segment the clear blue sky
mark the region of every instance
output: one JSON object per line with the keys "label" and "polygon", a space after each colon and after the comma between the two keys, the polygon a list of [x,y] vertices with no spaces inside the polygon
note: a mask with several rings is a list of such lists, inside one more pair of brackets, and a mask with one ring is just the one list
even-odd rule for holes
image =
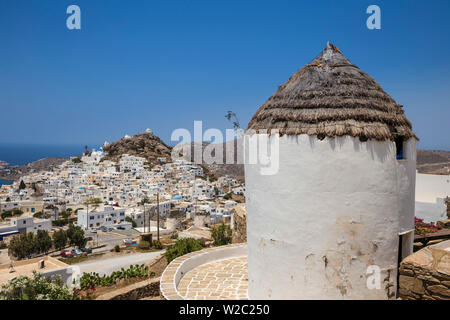
{"label": "clear blue sky", "polygon": [[[150,128],[169,144],[172,130],[179,128],[193,129],[193,120],[204,120],[204,127],[224,129],[231,126],[224,117],[227,110],[235,110],[244,128],[253,114],[282,83],[321,52],[328,40],[340,48],[352,62],[374,77],[397,102],[404,105],[407,117],[412,121],[414,130],[421,139],[419,148],[450,150],[450,1],[399,0],[379,1],[308,0],[284,1],[205,1],[27,0],[1,0],[0,5],[0,96],[1,126],[0,143],[65,144],[95,144],[119,139],[127,133],[131,135]],[[72,3],[81,7],[82,29],[73,31],[66,29],[66,9]],[[366,25],[366,9],[371,3],[381,6],[381,30],[367,30]]]}

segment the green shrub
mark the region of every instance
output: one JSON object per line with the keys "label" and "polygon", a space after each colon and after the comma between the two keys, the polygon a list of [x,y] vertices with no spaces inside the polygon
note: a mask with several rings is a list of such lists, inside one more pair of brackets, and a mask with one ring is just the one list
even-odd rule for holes
{"label": "green shrub", "polygon": [[197,240],[192,238],[183,238],[177,240],[174,245],[168,247],[164,255],[165,255],[168,263],[169,263],[176,258],[183,255],[187,254],[191,252],[200,250],[203,248],[200,241]]}
{"label": "green shrub", "polygon": [[221,225],[211,228],[211,235],[214,241],[213,244],[215,246],[219,246],[223,245],[230,244],[232,239],[232,231],[229,225],[225,225],[223,222]]}
{"label": "green shrub", "polygon": [[144,265],[132,265],[127,269],[122,268],[118,271],[115,271],[109,275],[105,275],[101,276],[97,273],[83,273],[80,279],[80,288],[84,290],[90,288],[94,288],[98,286],[109,286],[114,284],[118,281],[123,279],[140,278],[144,278],[148,277],[149,273],[148,266]]}
{"label": "green shrub", "polygon": [[43,213],[44,212],[40,211],[34,214],[33,215],[34,218],[42,218],[43,214]]}
{"label": "green shrub", "polygon": [[116,252],[120,252],[120,246],[119,245],[115,245],[114,250]]}
{"label": "green shrub", "polygon": [[136,228],[137,227],[137,223],[129,216],[126,216],[125,219],[125,221],[130,222],[132,224],[132,228]]}
{"label": "green shrub", "polygon": [[52,279],[45,278],[39,273],[33,271],[33,277],[31,278],[24,276],[19,276],[10,280],[7,284],[3,285],[0,290],[0,300],[79,300],[79,298],[73,290],[64,285],[60,277],[58,276]]}
{"label": "green shrub", "polygon": [[158,240],[153,240],[153,246],[154,248],[159,250],[163,248],[162,243]]}
{"label": "green shrub", "polygon": [[139,241],[139,242],[137,246],[138,249],[145,250],[149,250],[151,247],[150,242],[143,240]]}
{"label": "green shrub", "polygon": [[178,239],[178,233],[176,233],[172,235],[171,234],[170,239],[176,239],[174,240]]}

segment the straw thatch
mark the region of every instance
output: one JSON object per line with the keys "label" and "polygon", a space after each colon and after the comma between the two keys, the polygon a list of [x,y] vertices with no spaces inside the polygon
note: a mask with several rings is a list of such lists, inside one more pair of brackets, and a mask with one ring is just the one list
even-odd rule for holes
{"label": "straw thatch", "polygon": [[323,52],[313,61],[293,75],[287,82],[280,86],[273,96],[263,105],[259,109],[253,117],[248,126],[248,130],[252,129],[258,132],[275,129],[279,130],[280,134],[293,135],[303,134],[316,135],[322,140],[325,136],[331,137],[347,135],[360,138],[363,142],[368,139],[383,140],[393,140],[399,137],[406,139],[416,137],[412,131],[411,124],[405,116],[401,106],[396,103],[381,87],[375,80],[348,61],[336,47],[329,43]]}

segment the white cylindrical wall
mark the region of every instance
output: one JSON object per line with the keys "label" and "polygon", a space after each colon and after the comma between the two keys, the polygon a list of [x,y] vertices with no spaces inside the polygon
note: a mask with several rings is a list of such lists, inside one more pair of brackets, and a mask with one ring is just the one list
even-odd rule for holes
{"label": "white cylindrical wall", "polygon": [[[261,165],[245,164],[247,223],[249,294],[250,299],[382,299],[395,298],[399,239],[399,233],[413,226],[414,207],[415,155],[415,141],[411,139],[406,144],[407,160],[396,161],[395,143],[388,141],[381,142],[375,141],[360,142],[358,138],[349,137],[327,138],[319,140],[314,136],[301,135],[279,137],[279,160],[278,173],[271,175],[261,175]],[[367,286],[367,268],[374,265],[380,268],[380,288],[370,290]],[[271,136],[270,144],[275,145],[276,136]]]}

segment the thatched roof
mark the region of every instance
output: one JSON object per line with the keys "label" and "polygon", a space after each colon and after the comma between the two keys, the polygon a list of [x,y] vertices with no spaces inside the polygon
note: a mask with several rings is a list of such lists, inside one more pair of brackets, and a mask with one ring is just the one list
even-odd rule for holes
{"label": "thatched roof", "polygon": [[358,137],[364,141],[368,139],[383,140],[393,140],[398,137],[408,138],[415,137],[410,123],[404,114],[402,106],[397,104],[381,87],[374,79],[354,65],[344,57],[338,48],[328,43],[323,52],[313,61],[293,75],[287,82],[280,86],[273,96],[263,105],[259,108],[247,127],[261,133],[265,130],[278,129],[280,134],[293,135],[303,134],[316,135],[322,140],[325,136],[331,137],[348,135]]}

